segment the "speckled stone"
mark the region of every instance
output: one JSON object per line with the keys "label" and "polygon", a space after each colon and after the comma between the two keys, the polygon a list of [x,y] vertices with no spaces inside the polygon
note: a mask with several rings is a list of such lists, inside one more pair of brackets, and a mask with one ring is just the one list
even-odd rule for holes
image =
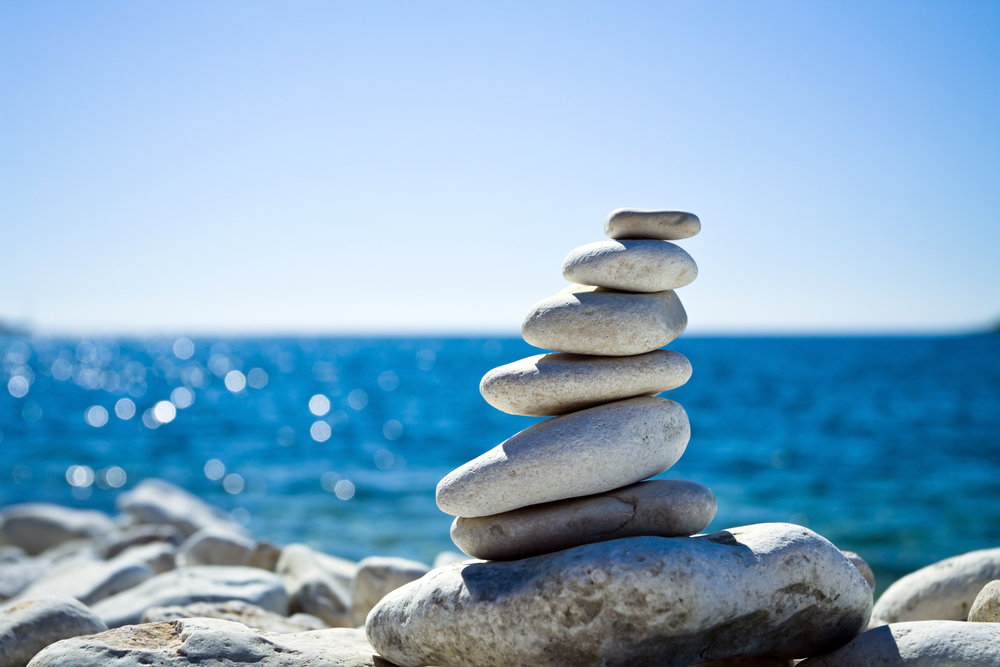
{"label": "speckled stone", "polygon": [[857,553],[849,551],[843,551],[843,553],[853,565],[857,568],[871,588],[874,590],[875,586],[875,579],[874,574],[871,568],[864,559],[860,557]]}
{"label": "speckled stone", "polygon": [[631,292],[656,292],[681,288],[694,281],[698,273],[697,265],[691,256],[679,246],[665,241],[649,240],[622,240],[597,242],[579,247],[570,252],[564,260],[562,269],[564,278],[571,283],[596,286]]}
{"label": "speckled stone", "polygon": [[658,394],[683,385],[691,377],[692,367],[687,358],[678,352],[667,350],[655,350],[638,356],[610,357],[554,353],[529,357],[491,370],[482,378],[479,391],[490,405],[507,413],[531,416],[549,416],[565,414],[602,404],[638,396]]}
{"label": "speckled stone", "polygon": [[840,649],[799,663],[800,667],[1000,667],[1000,625],[946,621],[922,621],[889,624],[867,631]]}
{"label": "speckled stone", "polygon": [[969,612],[968,621],[973,622],[983,622],[1000,623],[1000,580],[994,580],[987,584],[980,592],[975,599]]}
{"label": "speckled stone", "polygon": [[477,517],[498,514],[530,505],[605,492],[640,481],[664,472],[680,458],[690,437],[688,418],[682,407],[673,401],[656,397],[639,397],[607,404],[544,421],[516,434],[496,447],[448,474],[437,486],[437,504],[442,511],[456,516]]}
{"label": "speckled stone", "polygon": [[536,303],[528,312],[521,324],[521,333],[524,340],[535,347],[561,352],[590,355],[617,356],[638,355],[663,347],[679,336],[687,326],[687,315],[676,293],[671,290],[644,294],[617,291],[582,285],[571,285],[559,293]]}
{"label": "speckled stone", "polygon": [[592,543],[637,536],[677,537],[694,535],[709,525],[717,510],[716,499],[708,487],[688,480],[652,480],[596,495],[526,507],[501,514],[476,518],[456,518],[451,529],[451,536],[456,545],[471,556],[488,560],[504,560],[534,556]]}
{"label": "speckled stone", "polygon": [[701,226],[699,218],[691,213],[680,211],[631,209],[623,208],[614,211],[605,219],[604,232],[610,239],[641,239],[678,240],[692,237],[699,233]]}

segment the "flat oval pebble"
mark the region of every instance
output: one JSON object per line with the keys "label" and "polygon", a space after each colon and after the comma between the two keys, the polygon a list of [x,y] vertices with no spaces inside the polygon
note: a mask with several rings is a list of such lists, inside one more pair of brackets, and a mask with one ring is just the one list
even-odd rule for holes
{"label": "flat oval pebble", "polygon": [[689,536],[699,532],[709,525],[717,510],[716,499],[709,488],[701,484],[685,480],[652,480],[596,495],[526,507],[497,515],[474,518],[456,518],[451,529],[451,538],[467,555],[486,560],[505,560],[540,555],[587,544],[629,537],[648,536],[670,537]]}
{"label": "flat oval pebble", "polygon": [[564,414],[610,402],[643,395],[653,395],[676,388],[687,382],[692,372],[691,364],[685,356],[675,351],[656,350],[644,354],[624,357],[608,357],[556,353],[534,356],[492,369],[482,378],[479,391],[490,405],[507,413],[530,416],[550,416]]}
{"label": "flat oval pebble", "polygon": [[437,486],[437,505],[443,512],[457,516],[476,517],[498,514],[530,505],[601,493],[640,481],[664,472],[680,458],[690,437],[690,428],[685,410],[676,402],[656,397],[639,397],[611,403],[543,421],[516,434],[498,446],[449,473]]}
{"label": "flat oval pebble", "polygon": [[681,211],[629,209],[624,208],[613,211],[606,219],[604,225],[604,233],[611,239],[643,239],[678,240],[692,237],[698,234],[701,228],[700,219],[694,214]]}
{"label": "flat oval pebble", "polygon": [[678,246],[665,241],[651,240],[615,240],[593,243],[579,247],[570,252],[564,260],[562,269],[564,278],[571,283],[590,285],[631,292],[656,292],[675,289],[686,286],[696,279],[698,272],[697,264],[688,253]]}
{"label": "flat oval pebble", "polygon": [[521,335],[527,343],[540,348],[568,353],[609,356],[625,356],[641,354],[663,347],[679,336],[687,326],[687,315],[678,297],[672,290],[645,294],[623,292],[582,285],[571,285],[560,293],[536,303],[528,312],[521,325]]}

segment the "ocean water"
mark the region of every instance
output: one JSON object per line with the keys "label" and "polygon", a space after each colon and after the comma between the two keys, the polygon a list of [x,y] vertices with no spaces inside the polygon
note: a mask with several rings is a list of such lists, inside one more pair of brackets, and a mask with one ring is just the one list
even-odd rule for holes
{"label": "ocean water", "polygon": [[[478,393],[478,381],[488,369],[538,352],[519,339],[413,338],[51,339],[0,338],[0,504],[39,500],[113,511],[115,497],[148,476],[169,479],[230,512],[256,535],[281,543],[297,541],[355,560],[371,554],[397,555],[430,562],[438,551],[454,548],[449,539],[450,518],[435,508],[434,489],[441,476],[539,419],[506,415],[488,406]],[[690,478],[712,487],[720,509],[709,531],[756,522],[787,521],[811,527],[842,548],[859,552],[875,569],[879,590],[909,571],[943,558],[976,549],[1000,546],[1000,336],[863,338],[681,338],[669,346],[689,356],[695,371],[690,383],[665,395],[686,407],[694,433],[683,458],[664,477]]]}

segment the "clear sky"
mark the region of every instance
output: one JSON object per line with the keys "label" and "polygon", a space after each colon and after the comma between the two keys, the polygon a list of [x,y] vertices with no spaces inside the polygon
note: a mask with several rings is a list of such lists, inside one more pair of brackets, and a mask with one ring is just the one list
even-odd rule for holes
{"label": "clear sky", "polygon": [[3,2],[0,8],[0,319],[29,321],[36,330],[59,332],[511,332],[532,304],[562,288],[561,260],[573,247],[601,240],[603,217],[617,207],[678,208],[701,216],[703,234],[682,243],[701,267],[697,282],[679,291],[694,332],[825,332],[964,331],[1000,321],[1000,2],[460,2]]}

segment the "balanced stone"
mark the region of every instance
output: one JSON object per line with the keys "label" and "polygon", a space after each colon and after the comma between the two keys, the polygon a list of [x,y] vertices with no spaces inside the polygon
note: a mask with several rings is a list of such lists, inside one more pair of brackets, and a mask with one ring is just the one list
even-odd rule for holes
{"label": "balanced stone", "polygon": [[692,237],[699,233],[701,226],[699,218],[691,213],[680,211],[630,209],[624,208],[613,211],[605,220],[604,232],[611,239],[645,239],[678,240]]}
{"label": "balanced stone", "polygon": [[973,622],[983,622],[1000,623],[1000,580],[995,580],[987,584],[980,592],[975,599],[968,615],[968,621]]}
{"label": "balanced stone", "polygon": [[873,593],[860,574],[830,542],[803,527],[786,524],[760,524],[699,537],[636,537],[589,545],[518,561],[457,564],[432,571],[421,579],[389,594],[369,614],[366,629],[373,647],[384,657],[402,667],[425,665],[461,665],[465,667],[501,667],[544,664],[553,667],[601,667],[650,665],[680,667],[736,656],[802,657],[832,650],[850,641],[867,625]]}
{"label": "balanced stone", "polygon": [[531,506],[496,515],[474,518],[456,518],[451,529],[451,538],[469,556],[489,560],[503,560],[540,555],[587,544],[629,537],[644,536],[674,537],[694,535],[709,525],[717,509],[716,499],[708,487],[687,480],[652,480],[596,495]]}
{"label": "balanced stone", "polygon": [[40,651],[50,644],[72,637],[97,633],[107,630],[107,626],[80,601],[67,597],[48,597],[31,600],[25,600],[0,606],[0,667],[24,667]]}
{"label": "balanced stone", "polygon": [[543,421],[516,434],[496,447],[448,474],[437,486],[437,504],[442,511],[456,516],[477,517],[498,514],[530,505],[605,492],[663,473],[680,458],[690,437],[688,418],[682,407],[673,401],[656,397],[639,397],[611,403]]}
{"label": "balanced stone", "polygon": [[873,611],[873,620],[882,623],[895,623],[908,621],[939,620],[965,621],[977,595],[988,582],[1000,578],[1000,548],[975,551],[949,558],[916,571],[896,581],[881,595]]}
{"label": "balanced stone", "polygon": [[680,247],[666,241],[648,240],[600,241],[579,247],[569,253],[564,261],[562,269],[564,278],[571,283],[590,285],[631,292],[656,292],[684,287],[694,281],[698,272],[697,265],[691,256]]}
{"label": "balanced stone", "polygon": [[560,293],[536,303],[528,312],[521,324],[522,338],[531,345],[544,349],[580,354],[615,356],[637,355],[663,347],[682,333],[687,325],[687,315],[679,299],[673,290],[641,294],[617,291],[582,285],[571,285]]}
{"label": "balanced stone", "polygon": [[687,358],[678,352],[666,350],[656,350],[639,355],[620,357],[593,356],[556,353],[534,356],[492,369],[482,378],[479,391],[490,405],[507,413],[531,416],[548,416],[565,414],[602,404],[632,397],[658,394],[683,385],[692,375],[691,365]]}
{"label": "balanced stone", "polygon": [[838,650],[800,662],[798,667],[1000,667],[1000,625],[943,621],[922,621],[890,624],[869,630]]}

